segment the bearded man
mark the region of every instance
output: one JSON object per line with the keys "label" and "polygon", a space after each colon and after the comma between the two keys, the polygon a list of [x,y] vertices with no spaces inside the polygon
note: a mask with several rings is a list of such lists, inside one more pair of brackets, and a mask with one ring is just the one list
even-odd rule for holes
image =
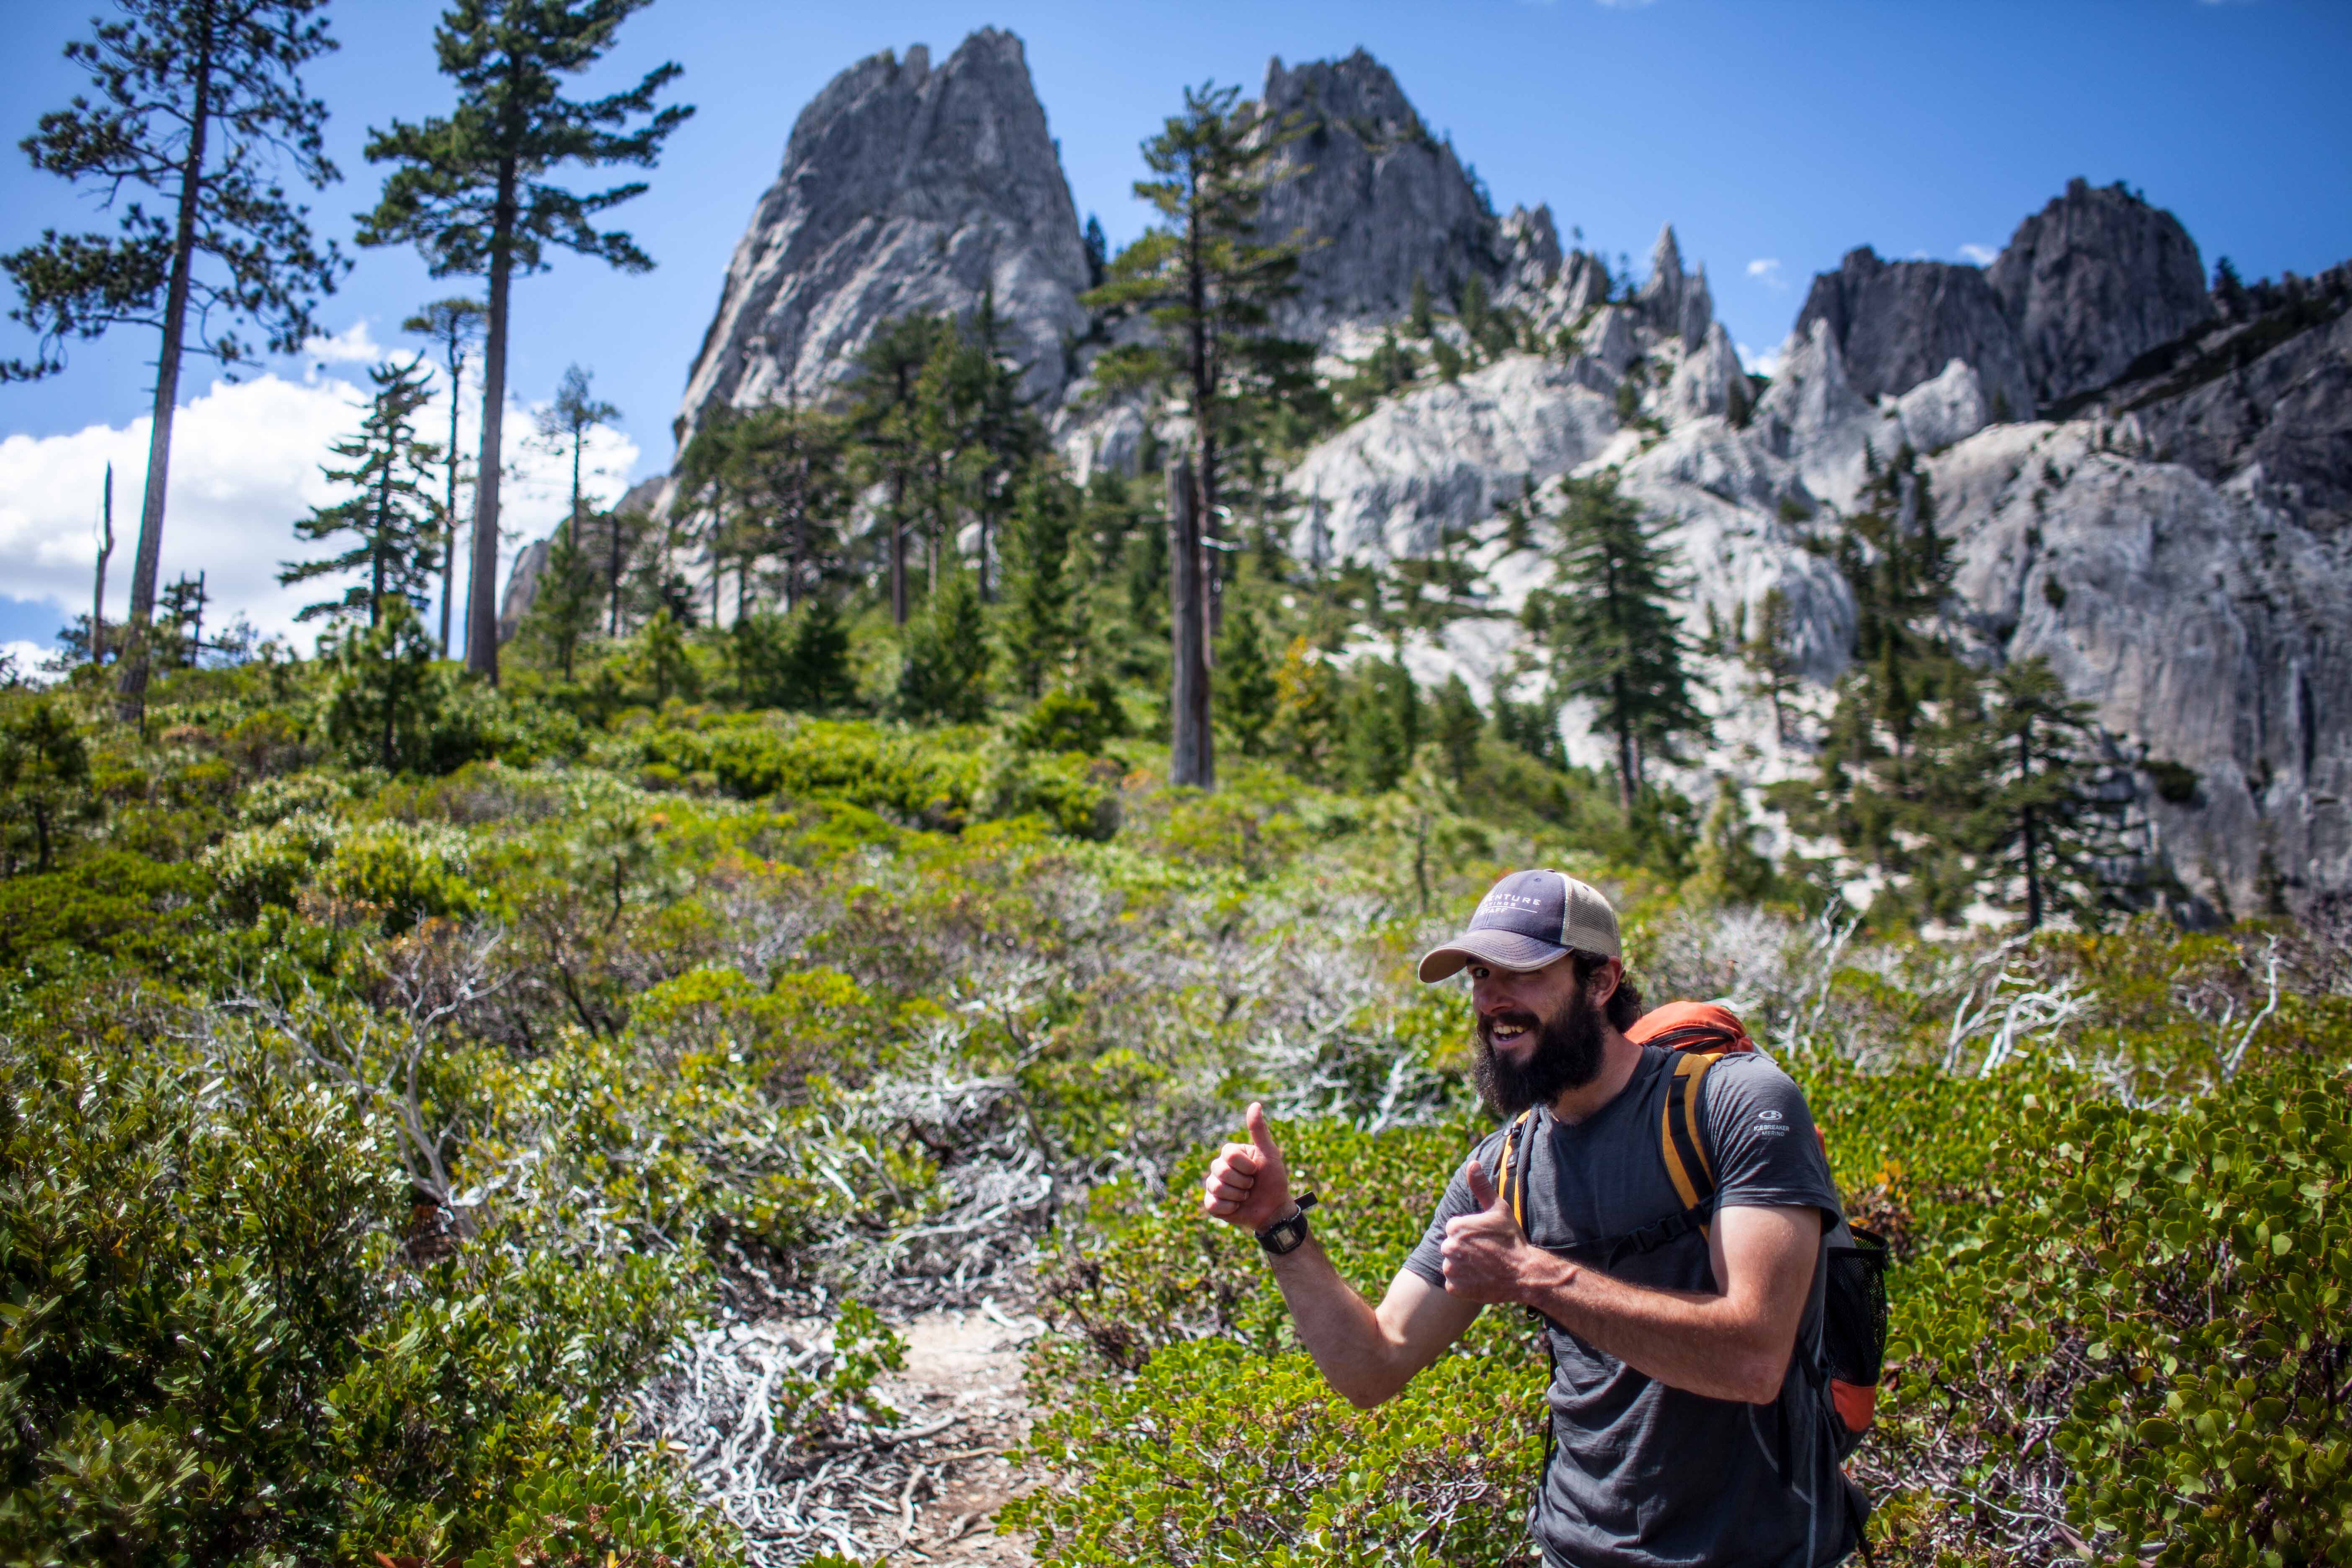
{"label": "bearded man", "polygon": [[[1616,913],[1599,890],[1555,870],[1524,870],[1496,883],[1462,934],[1421,960],[1424,984],[1467,970],[1475,1021],[1476,1083],[1498,1119],[1532,1108],[1522,1225],[1502,1195],[1504,1131],[1485,1137],[1450,1184],[1423,1237],[1376,1307],[1348,1285],[1316,1242],[1260,1105],[1248,1108],[1249,1142],[1223,1144],[1203,1183],[1207,1213],[1259,1237],[1304,1345],[1334,1389],[1364,1409],[1391,1398],[1466,1331],[1485,1305],[1524,1306],[1542,1315],[1555,1366],[1549,1392],[1552,1444],[1528,1521],[1548,1568],[1816,1567],[1841,1560],[1859,1543],[1860,1508],[1837,1466],[1821,1352],[1826,1235],[1840,1220],[1839,1202],[1801,1091],[1760,1053],[1722,1057],[1701,1080],[1697,1112],[1717,1187],[1711,1214],[1695,1225],[1659,1226],[1686,1209],[1665,1168],[1661,1132],[1675,1054],[1627,1039],[1643,1004],[1622,964]],[[1600,1267],[1585,1244],[1641,1237],[1647,1247],[1612,1247]]]}

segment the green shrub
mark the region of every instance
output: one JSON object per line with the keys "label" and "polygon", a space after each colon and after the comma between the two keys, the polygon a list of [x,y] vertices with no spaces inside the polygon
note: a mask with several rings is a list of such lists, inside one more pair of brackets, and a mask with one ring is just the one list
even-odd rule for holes
{"label": "green shrub", "polygon": [[[1542,1450],[1544,1356],[1523,1315],[1486,1312],[1460,1343],[1387,1405],[1360,1413],[1331,1391],[1291,1336],[1279,1296],[1249,1239],[1202,1217],[1196,1198],[1205,1152],[1171,1171],[1165,1202],[1139,1208],[1129,1187],[1097,1194],[1092,1226],[1049,1263],[1046,1287],[1069,1332],[1041,1359],[1035,1379],[1051,1409],[1032,1437],[1032,1451],[1072,1478],[1067,1489],[1039,1490],[1006,1510],[1007,1520],[1036,1531],[1042,1563],[1192,1564],[1224,1561],[1277,1563],[1535,1562],[1523,1523]],[[1337,1121],[1280,1129],[1297,1181],[1327,1194],[1316,1228],[1343,1275],[1377,1300],[1411,1248],[1475,1132],[1463,1124],[1370,1134]]]}
{"label": "green shrub", "polygon": [[[2346,1079],[2305,1068],[2239,1081],[2176,1112],[2043,1094],[2027,1095],[1991,1156],[2014,1179],[1985,1217],[1981,1237],[1924,1266],[1897,1313],[1892,1355],[1903,1363],[1891,1418],[1906,1446],[1960,1446],[1981,1453],[1970,1474],[1989,1479],[2031,1463],[2026,1451],[2041,1435],[2063,1463],[2063,1498],[2072,1526],[2103,1558],[2173,1565],[2352,1563],[2352,1423],[2340,1398],[2345,1367],[2352,1362],[2352,1221],[2344,1201],[2352,1170],[2352,1103]],[[1956,1510],[1962,1525],[2008,1497],[1967,1486],[1906,1510],[1916,1531],[1931,1532],[1939,1510]]]}

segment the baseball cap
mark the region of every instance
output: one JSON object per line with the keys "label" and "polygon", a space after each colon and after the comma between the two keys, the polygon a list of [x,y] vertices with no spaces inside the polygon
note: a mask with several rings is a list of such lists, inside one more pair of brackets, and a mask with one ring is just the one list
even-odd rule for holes
{"label": "baseball cap", "polygon": [[1604,896],[1590,885],[1553,869],[1516,871],[1501,879],[1486,892],[1462,934],[1428,952],[1419,963],[1419,978],[1426,984],[1446,978],[1472,963],[1517,972],[1538,969],[1562,958],[1571,948],[1610,957],[1622,957],[1615,912]]}

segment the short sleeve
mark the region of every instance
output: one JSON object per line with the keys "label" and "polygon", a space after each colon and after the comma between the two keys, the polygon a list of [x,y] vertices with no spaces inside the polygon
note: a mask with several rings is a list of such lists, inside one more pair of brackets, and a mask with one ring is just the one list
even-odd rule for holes
{"label": "short sleeve", "polygon": [[1709,1069],[1701,1089],[1720,1207],[1818,1207],[1832,1225],[1843,1217],[1839,1199],[1804,1096],[1795,1082],[1776,1065],[1759,1056],[1726,1057]]}
{"label": "short sleeve", "polygon": [[[1457,1164],[1422,1238],[1402,1267],[1441,1289],[1444,1287],[1442,1249],[1447,1224],[1453,1218],[1471,1213],[1477,1206],[1472,1197],[1463,1165]],[[1471,1152],[1493,1175],[1498,1178],[1497,1162],[1504,1134],[1497,1131],[1481,1141]]]}

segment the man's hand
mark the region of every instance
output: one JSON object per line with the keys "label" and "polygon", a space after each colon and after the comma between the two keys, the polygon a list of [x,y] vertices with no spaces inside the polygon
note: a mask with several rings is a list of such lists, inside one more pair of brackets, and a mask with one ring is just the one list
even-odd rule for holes
{"label": "man's hand", "polygon": [[1485,1304],[1522,1302],[1540,1278],[1554,1285],[1567,1282],[1550,1276],[1573,1269],[1529,1244],[1517,1219],[1483,1167],[1474,1156],[1464,1171],[1476,1211],[1449,1219],[1441,1249],[1446,1292],[1462,1300]]}
{"label": "man's hand", "polygon": [[1250,1142],[1224,1142],[1210,1167],[1203,1184],[1203,1207],[1210,1215],[1253,1233],[1265,1229],[1289,1214],[1291,1200],[1286,1166],[1272,1137],[1262,1105],[1253,1101],[1245,1116]]}

